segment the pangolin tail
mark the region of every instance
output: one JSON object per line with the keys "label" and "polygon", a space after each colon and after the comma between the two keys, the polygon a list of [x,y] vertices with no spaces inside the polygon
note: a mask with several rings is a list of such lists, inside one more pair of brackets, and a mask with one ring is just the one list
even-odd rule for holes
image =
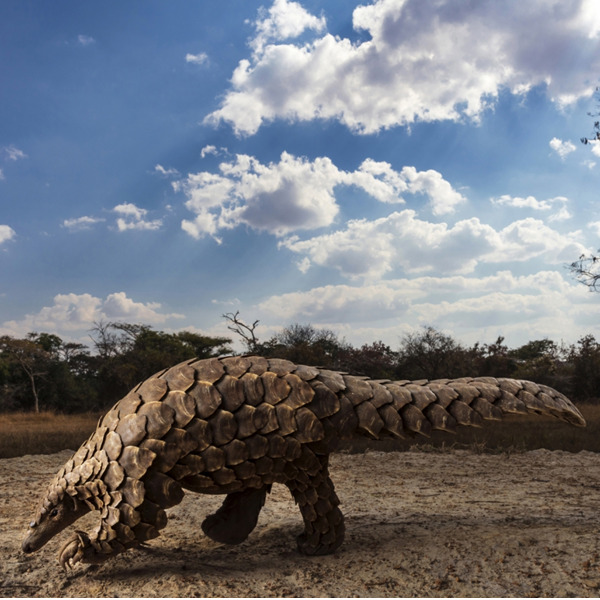
{"label": "pangolin tail", "polygon": [[[339,400],[339,409],[328,418],[344,438],[359,433],[377,439],[388,434],[402,438],[406,433],[428,435],[434,430],[454,432],[458,426],[481,426],[485,420],[501,420],[505,413],[525,414],[534,413],[556,417],[575,426],[585,426],[585,421],[580,412],[567,397],[550,387],[523,380],[487,377],[408,381],[378,381],[322,370],[317,378],[330,392],[334,392]],[[318,401],[320,383],[315,386]]]}

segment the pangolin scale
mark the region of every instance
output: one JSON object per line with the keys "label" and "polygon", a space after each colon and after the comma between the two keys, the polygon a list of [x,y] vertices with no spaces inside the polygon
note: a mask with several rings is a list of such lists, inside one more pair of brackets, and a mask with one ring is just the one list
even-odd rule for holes
{"label": "pangolin scale", "polygon": [[581,414],[567,398],[551,388],[526,381],[485,377],[427,381],[380,381],[253,355],[187,361],[148,378],[122,399],[100,420],[95,432],[61,468],[47,490],[21,548],[31,553],[88,511],[100,511],[100,525],[91,535],[78,531],[62,548],[58,557],[63,568],[79,562],[97,563],[158,536],[167,523],[167,509],[181,502],[185,490],[210,494],[227,494],[222,507],[203,521],[202,530],[215,541],[233,544],[244,541],[257,524],[258,516],[273,482],[287,485],[299,507],[306,527],[298,539],[299,551],[308,554],[329,554],[339,547],[344,538],[344,520],[328,469],[328,458],[342,440],[361,434],[374,438],[420,434],[428,435],[432,430],[454,431],[458,425],[477,426],[485,420],[499,420],[504,413],[536,413],[552,415],[579,427],[586,424]]}

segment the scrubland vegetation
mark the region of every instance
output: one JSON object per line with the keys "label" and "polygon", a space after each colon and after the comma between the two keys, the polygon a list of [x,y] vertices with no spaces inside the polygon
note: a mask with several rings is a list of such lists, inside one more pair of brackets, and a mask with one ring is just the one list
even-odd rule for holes
{"label": "scrubland vegetation", "polygon": [[[420,448],[469,447],[485,451],[519,451],[538,448],[600,451],[600,442],[596,433],[600,423],[600,344],[590,334],[569,347],[546,339],[532,341],[516,349],[508,348],[501,337],[493,344],[477,344],[467,348],[449,336],[429,327],[402,339],[397,350],[377,341],[357,348],[338,338],[334,332],[305,325],[292,325],[267,341],[260,342],[255,335],[256,324],[246,325],[237,314],[226,316],[231,330],[241,337],[249,352],[366,375],[378,379],[430,379],[467,376],[490,376],[529,379],[552,386],[570,397],[578,406],[588,421],[587,429],[578,429],[554,420],[536,416],[518,417],[477,429],[463,429],[456,436],[437,433],[430,439],[420,438],[378,443],[378,448],[408,449],[418,444]],[[138,382],[164,368],[193,357],[205,358],[231,353],[230,339],[208,337],[188,332],[170,334],[137,324],[98,323],[92,332],[93,347],[64,342],[57,335],[31,333],[24,340],[5,336],[0,338],[0,457],[53,452],[66,448],[76,449],[93,430],[100,415]],[[347,446],[348,451],[358,451],[373,443],[365,439]]]}

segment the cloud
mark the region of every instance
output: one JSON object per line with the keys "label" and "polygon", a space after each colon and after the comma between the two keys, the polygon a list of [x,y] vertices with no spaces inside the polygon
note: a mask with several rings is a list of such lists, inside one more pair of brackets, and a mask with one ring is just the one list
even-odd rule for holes
{"label": "cloud", "polygon": [[[529,321],[534,320],[544,322],[554,317],[561,318],[560,307],[565,307],[566,303],[559,294],[548,293],[544,298],[540,299],[539,293],[530,294],[497,292],[493,292],[474,298],[464,298],[451,301],[426,302],[414,307],[414,313],[417,318],[418,322],[445,322],[450,329],[460,329],[477,327],[482,329],[497,328],[507,329],[513,327],[517,323],[530,325]],[[548,333],[539,333],[546,338]]]}
{"label": "cloud", "polygon": [[[24,159],[28,157],[22,150],[13,145],[0,148],[0,152],[4,155],[4,161],[16,161]],[[5,180],[4,170],[0,167],[0,181]]]}
{"label": "cloud", "polygon": [[205,64],[208,60],[208,55],[204,52],[196,54],[187,53],[185,57],[186,62],[191,63],[196,65],[200,65]]}
{"label": "cloud", "polygon": [[154,170],[161,175],[168,177],[176,176],[180,175],[178,170],[174,168],[170,168],[166,169],[162,165],[158,164],[156,164]]}
{"label": "cloud", "polygon": [[201,149],[201,153],[200,154],[201,158],[205,158],[208,155],[217,155],[218,153],[216,146],[212,145],[207,145]]}
{"label": "cloud", "polygon": [[79,34],[77,40],[78,38],[78,43],[83,46],[87,46],[92,45],[96,43],[96,40],[92,37],[87,35]]}
{"label": "cloud", "polygon": [[307,12],[299,3],[286,0],[275,0],[268,12],[263,8],[259,9],[259,19],[255,20],[256,35],[250,44],[255,51],[260,53],[269,41],[280,41],[300,36],[307,29],[319,32],[323,31],[327,25],[324,17],[316,17]]}
{"label": "cloud", "polygon": [[508,206],[518,208],[528,208],[539,211],[551,210],[554,200],[555,199],[540,201],[533,196],[529,196],[525,198],[519,197],[512,197],[509,195],[503,195],[498,198],[492,198],[491,200],[492,204],[503,206]]}
{"label": "cloud", "polygon": [[183,318],[183,316],[175,313],[163,315],[158,312],[161,307],[161,303],[152,302],[146,303],[136,302],[131,299],[123,292],[116,292],[108,295],[102,304],[101,309],[103,315],[110,320],[124,320],[130,322],[161,323],[170,318]]}
{"label": "cloud", "polygon": [[587,249],[578,240],[582,238],[580,230],[567,234],[563,234],[547,226],[541,220],[530,218],[521,220],[516,221],[498,232],[499,242],[492,253],[481,258],[486,262],[495,263],[509,261],[521,262],[535,258],[542,258],[548,263],[559,264],[571,260],[573,256],[577,256]]}
{"label": "cloud", "polygon": [[172,313],[161,313],[161,304],[152,302],[145,303],[132,300],[123,292],[116,292],[108,295],[103,299],[87,293],[81,294],[68,293],[55,295],[52,306],[45,306],[38,312],[34,314],[28,314],[21,320],[8,321],[2,324],[0,331],[9,335],[21,336],[31,331],[57,332],[62,335],[91,329],[94,323],[102,320],[107,321],[122,321],[132,323],[142,323],[150,325],[159,325],[170,319],[181,319],[183,315]]}
{"label": "cloud", "polygon": [[10,160],[15,161],[27,158],[27,155],[21,150],[13,145],[9,145],[11,146],[4,147],[3,150],[5,154],[7,159]]}
{"label": "cloud", "polygon": [[453,211],[456,205],[466,201],[437,171],[431,170],[420,172],[409,165],[397,173],[389,163],[367,159],[354,171],[341,171],[328,157],[318,157],[312,161],[283,152],[278,163],[261,164],[256,158],[246,155],[237,155],[234,161],[220,163],[219,173],[205,172],[189,174],[187,178],[174,184],[174,189],[185,193],[188,199],[184,206],[196,215],[194,220],[183,220],[182,229],[197,239],[209,234],[218,240],[219,231],[243,225],[281,237],[300,230],[311,230],[332,225],[340,211],[334,191],[337,186],[356,186],[378,201],[389,203],[405,203],[401,194],[422,195],[426,197],[433,213],[437,215]]}
{"label": "cloud", "polygon": [[567,220],[573,218],[573,214],[568,210],[565,203],[556,213],[552,214],[549,218],[549,222],[559,222]]}
{"label": "cloud", "polygon": [[258,305],[259,310],[287,322],[333,322],[338,323],[377,320],[395,316],[399,318],[406,312],[411,300],[421,295],[417,285],[405,279],[402,283],[387,282],[359,287],[344,285],[329,285],[311,289],[305,292],[295,292],[272,296]]}
{"label": "cloud", "polygon": [[497,198],[491,198],[491,203],[500,206],[506,206],[514,208],[527,208],[536,211],[548,211],[554,209],[557,205],[561,205],[555,214],[550,215],[548,220],[551,222],[563,221],[572,218],[572,215],[567,208],[567,204],[569,203],[569,199],[563,196],[558,196],[545,200],[537,200],[534,196],[529,196],[525,198],[521,197],[513,197],[509,195],[504,195]]}
{"label": "cloud", "polygon": [[588,142],[588,144],[591,148],[593,154],[596,156],[600,157],[600,140],[592,140]]}
{"label": "cloud", "polygon": [[422,325],[431,325],[449,332],[465,343],[492,342],[499,336],[506,336],[509,345],[517,346],[530,340],[548,337],[557,341],[564,339],[564,332],[569,331],[573,337],[564,341],[573,342],[580,336],[588,333],[600,317],[600,306],[583,286],[565,280],[558,271],[541,271],[520,277],[507,271],[500,272],[480,278],[460,275],[436,277],[432,276],[396,279],[360,285],[328,285],[297,292],[271,296],[260,303],[255,310],[262,323],[286,325],[295,322],[309,322],[318,327],[329,327],[352,344],[358,345],[380,339],[395,349],[404,334],[418,330]]}
{"label": "cloud", "polygon": [[454,212],[456,206],[467,200],[458,192],[453,189],[449,182],[443,179],[440,173],[434,170],[428,170],[423,172],[419,172],[413,167],[404,167],[402,173],[408,183],[408,188],[411,193],[419,193],[427,195],[430,198],[433,215],[440,215]]}
{"label": "cloud", "polygon": [[239,154],[234,162],[220,164],[222,175],[203,172],[189,176],[182,186],[188,198],[185,206],[197,215],[193,222],[183,221],[182,226],[186,232],[197,238],[204,234],[215,235],[218,229],[231,229],[242,224],[280,236],[299,229],[313,229],[331,224],[339,210],[332,190],[340,179],[340,172],[328,158],[318,158],[311,162],[303,158],[297,158],[284,152],[279,162],[263,165],[256,158]]}
{"label": "cloud", "polygon": [[600,221],[595,221],[594,222],[590,222],[587,226],[594,231],[596,235],[600,237]]}
{"label": "cloud", "polygon": [[554,137],[549,143],[550,147],[558,154],[562,161],[565,159],[567,155],[575,151],[577,147],[570,141],[563,141],[558,138]]}
{"label": "cloud", "polygon": [[463,220],[450,229],[446,223],[432,223],[418,219],[414,210],[404,210],[373,221],[365,219],[349,221],[345,229],[301,241],[296,238],[285,239],[280,245],[296,253],[302,254],[314,264],[338,270],[341,274],[352,279],[364,277],[379,278],[398,268],[408,272],[439,270],[451,272],[470,272],[476,267],[479,258],[493,251],[496,233],[491,227],[480,223],[477,219]]}
{"label": "cloud", "polygon": [[256,21],[256,36],[251,43],[254,55],[240,61],[231,78],[232,85],[219,108],[206,118],[208,123],[229,122],[238,135],[252,135],[266,122],[278,119],[305,121],[316,119],[337,119],[355,132],[366,134],[416,122],[478,120],[504,88],[519,96],[536,86],[545,86],[551,99],[562,107],[592,94],[600,67],[600,19],[595,0],[569,0],[562,2],[544,0],[493,2],[465,2],[461,0],[380,0],[354,8],[352,27],[366,39],[356,42],[327,33],[296,44],[284,40],[309,27],[317,34],[324,29],[325,21],[309,15],[297,4],[302,16],[286,28],[271,14],[278,9],[288,16],[294,3],[275,2],[267,15]]}
{"label": "cloud", "polygon": [[500,271],[493,275],[478,278],[459,275],[436,277],[430,276],[395,279],[360,285],[327,285],[308,290],[272,296],[258,305],[259,310],[271,314],[285,322],[302,321],[339,323],[376,321],[391,318],[400,318],[409,311],[436,297],[454,298],[463,297],[467,301],[499,292],[505,294],[532,294],[551,289],[564,293],[570,289],[558,272],[545,271],[525,276],[517,276],[507,271]]}
{"label": "cloud", "polygon": [[0,245],[14,238],[16,235],[15,231],[11,227],[7,225],[0,225]]}
{"label": "cloud", "polygon": [[146,209],[140,208],[131,203],[124,203],[114,207],[112,210],[122,216],[117,219],[117,227],[119,231],[136,230],[156,230],[160,228],[162,224],[162,219],[147,221],[145,218],[148,212]]}
{"label": "cloud", "polygon": [[101,222],[105,222],[105,219],[101,218],[86,216],[82,216],[82,217],[64,220],[62,226],[72,231],[76,231],[89,230],[94,225]]}
{"label": "cloud", "polygon": [[219,299],[213,299],[211,300],[211,304],[221,306],[228,306],[226,307],[238,306],[242,304],[241,300],[239,298],[235,297],[236,298],[223,300]]}
{"label": "cloud", "polygon": [[[419,219],[414,210],[404,210],[373,221],[362,219],[348,222],[345,229],[304,240],[292,237],[282,241],[280,245],[309,259],[312,264],[335,269],[350,279],[365,278],[369,279],[378,278],[399,269],[407,273],[431,272],[442,273],[471,273],[479,263],[520,262],[540,257],[551,263],[561,263],[586,250],[578,241],[579,232],[563,235],[545,225],[542,221],[530,218],[517,221],[499,231],[475,218],[459,221],[452,226],[445,223],[433,223]],[[301,270],[307,271],[308,262],[304,259]]]}
{"label": "cloud", "polygon": [[342,180],[345,185],[354,185],[361,188],[371,196],[382,202],[391,203],[405,203],[402,194],[423,195],[428,198],[430,207],[434,215],[440,215],[454,212],[457,206],[465,202],[467,198],[452,188],[451,184],[443,178],[441,174],[435,170],[419,171],[413,166],[404,166],[400,172],[395,171],[389,163],[381,161],[377,161],[367,158],[363,162],[356,171],[346,173]]}

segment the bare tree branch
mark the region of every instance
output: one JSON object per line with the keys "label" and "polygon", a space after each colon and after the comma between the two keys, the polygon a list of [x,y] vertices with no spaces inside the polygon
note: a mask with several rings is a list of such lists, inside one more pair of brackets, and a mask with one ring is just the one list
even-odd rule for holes
{"label": "bare tree branch", "polygon": [[239,310],[234,313],[226,313],[221,316],[230,323],[227,328],[241,337],[248,350],[250,353],[255,352],[259,344],[259,341],[255,334],[255,330],[260,320],[255,320],[252,325],[248,325],[239,318]]}
{"label": "bare tree branch", "polygon": [[568,267],[574,277],[574,278],[594,291],[600,291],[600,257],[593,255],[588,256],[583,253],[579,258],[579,259],[571,263]]}

